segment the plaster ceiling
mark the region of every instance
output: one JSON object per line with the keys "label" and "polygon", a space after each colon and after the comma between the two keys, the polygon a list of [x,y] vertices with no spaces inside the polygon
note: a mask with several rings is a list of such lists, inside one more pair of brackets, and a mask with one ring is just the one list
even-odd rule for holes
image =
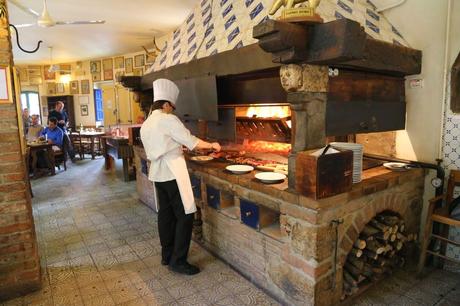
{"label": "plaster ceiling", "polygon": [[[20,51],[16,44],[14,30],[12,34],[14,60],[16,64],[48,64],[50,60],[49,46],[53,47],[52,57],[54,63],[61,63],[142,51],[141,46],[153,46],[153,36],[159,37],[170,32],[180,25],[196,4],[197,0],[74,0],[47,0],[48,10],[51,16],[55,21],[94,20],[105,20],[106,24],[94,25],[66,25],[43,28],[36,26],[24,28],[19,28],[19,36],[22,47],[29,50],[35,48],[39,39],[44,41],[38,52],[30,54]],[[9,17],[10,23],[15,24],[35,23],[35,18],[8,2]],[[41,13],[43,6],[43,0],[19,0],[23,5]]]}

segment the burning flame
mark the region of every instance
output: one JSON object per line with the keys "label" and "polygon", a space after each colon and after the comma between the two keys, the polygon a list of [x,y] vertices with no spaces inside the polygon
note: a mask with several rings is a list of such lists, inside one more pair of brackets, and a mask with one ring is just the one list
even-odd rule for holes
{"label": "burning flame", "polygon": [[249,107],[246,113],[247,118],[248,117],[253,117],[255,116],[261,118],[282,118],[289,117],[290,115],[290,110],[289,106],[252,106],[250,107]]}
{"label": "burning flame", "polygon": [[245,150],[249,152],[258,152],[265,153],[267,152],[281,154],[287,154],[290,152],[291,148],[291,144],[275,142],[260,141],[256,141],[244,140],[243,145]]}

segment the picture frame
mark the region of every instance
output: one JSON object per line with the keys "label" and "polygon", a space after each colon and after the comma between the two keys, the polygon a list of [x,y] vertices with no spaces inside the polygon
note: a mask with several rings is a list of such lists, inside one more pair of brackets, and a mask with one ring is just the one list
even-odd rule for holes
{"label": "picture frame", "polygon": [[47,85],[47,94],[50,95],[55,95],[56,93],[56,83],[54,82],[48,82]]}
{"label": "picture frame", "polygon": [[92,74],[92,80],[93,82],[97,82],[102,80],[101,77],[101,73],[99,72]]}
{"label": "picture frame", "polygon": [[100,73],[101,71],[101,61],[91,61],[90,64],[90,73],[93,74]]}
{"label": "picture frame", "polygon": [[85,95],[86,96],[80,96],[78,97],[80,105],[88,105],[89,103],[89,97]]}
{"label": "picture frame", "polygon": [[125,58],[125,72],[128,73],[132,73],[133,71],[133,58]]}
{"label": "picture frame", "polygon": [[78,80],[75,80],[70,82],[70,94],[79,94],[79,84]]}
{"label": "picture frame", "polygon": [[59,64],[59,74],[62,75],[67,75],[71,74],[71,64]]}
{"label": "picture frame", "polygon": [[83,104],[81,105],[80,106],[81,116],[88,116],[89,114],[88,108],[88,104]]}
{"label": "picture frame", "polygon": [[104,81],[111,80],[113,80],[113,70],[105,70],[104,73]]}
{"label": "picture frame", "polygon": [[28,66],[27,69],[28,74],[29,78],[29,83],[32,84],[41,84],[42,82],[42,75],[41,66]]}
{"label": "picture frame", "polygon": [[149,52],[151,53],[146,53],[145,62],[147,64],[153,64],[158,56],[160,54],[156,52]]}
{"label": "picture frame", "polygon": [[142,76],[143,74],[143,68],[141,67],[142,68],[137,68],[133,69],[133,75],[136,76]]}
{"label": "picture frame", "polygon": [[106,58],[108,59],[103,59],[102,63],[102,67],[104,72],[108,70],[112,70],[113,68],[113,59],[111,58]]}
{"label": "picture frame", "polygon": [[56,76],[56,73],[53,71],[50,72],[49,70],[51,66],[47,65],[43,67],[44,71],[44,80],[55,80]]}
{"label": "picture frame", "polygon": [[13,98],[12,100],[13,95],[11,82],[11,71],[9,66],[1,65],[0,66],[0,103],[2,104],[13,103]]}
{"label": "picture frame", "polygon": [[134,67],[143,67],[145,64],[145,58],[144,54],[139,54],[134,57]]}
{"label": "picture frame", "polygon": [[65,92],[65,90],[64,83],[56,83],[56,92],[57,94],[61,94]]}
{"label": "picture frame", "polygon": [[20,82],[27,82],[29,81],[29,77],[28,70],[27,68],[20,68],[18,69],[19,73],[19,78]]}
{"label": "picture frame", "polygon": [[114,59],[114,63],[115,69],[123,69],[125,65],[124,64],[124,57],[122,56],[118,57],[117,57]]}
{"label": "picture frame", "polygon": [[80,83],[81,90],[81,94],[90,94],[90,81],[86,79],[87,80],[81,80]]}

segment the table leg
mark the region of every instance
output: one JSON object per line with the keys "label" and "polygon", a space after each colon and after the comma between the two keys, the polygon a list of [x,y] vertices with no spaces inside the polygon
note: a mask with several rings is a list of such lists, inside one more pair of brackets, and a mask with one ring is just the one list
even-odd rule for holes
{"label": "table leg", "polygon": [[95,155],[94,144],[94,137],[90,137],[91,141],[91,155],[93,160],[95,159]]}
{"label": "table leg", "polygon": [[127,182],[129,181],[129,164],[127,158],[124,158],[122,159],[123,163],[123,173],[124,181]]}
{"label": "table leg", "polygon": [[33,178],[36,178],[37,176],[37,151],[35,150],[31,150],[30,153],[31,153],[32,163]]}
{"label": "table leg", "polygon": [[51,175],[55,175],[55,162],[54,153],[52,147],[48,147],[47,149],[48,161],[51,171]]}
{"label": "table leg", "polygon": [[113,158],[109,155],[105,155],[105,168],[106,170],[110,170],[113,163]]}

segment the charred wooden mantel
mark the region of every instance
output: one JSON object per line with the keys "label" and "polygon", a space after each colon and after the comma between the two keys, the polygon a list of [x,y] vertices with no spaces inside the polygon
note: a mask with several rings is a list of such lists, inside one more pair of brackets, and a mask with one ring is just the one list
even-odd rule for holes
{"label": "charred wooden mantel", "polygon": [[421,51],[385,42],[370,38],[358,22],[347,19],[340,19],[328,23],[312,25],[295,24],[272,20],[268,20],[253,28],[253,37],[259,40],[259,44],[263,50],[272,54],[272,62],[286,64],[295,63],[316,64],[370,71],[399,76],[417,74],[421,73]]}

